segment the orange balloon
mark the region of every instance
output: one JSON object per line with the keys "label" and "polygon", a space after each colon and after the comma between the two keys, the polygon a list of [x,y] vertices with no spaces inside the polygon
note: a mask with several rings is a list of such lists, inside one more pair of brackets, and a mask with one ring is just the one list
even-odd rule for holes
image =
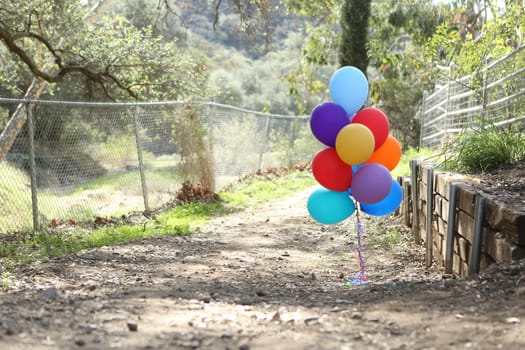
{"label": "orange balloon", "polygon": [[370,157],[374,151],[375,145],[375,140],[373,135],[369,128],[361,124],[350,124],[342,128],[339,132],[336,138],[336,150],[337,154],[344,163],[351,165],[357,165],[366,162]]}
{"label": "orange balloon", "polygon": [[386,140],[372,155],[368,160],[367,163],[378,163],[383,165],[391,171],[397,166],[400,160],[402,151],[400,143],[393,136],[389,135]]}

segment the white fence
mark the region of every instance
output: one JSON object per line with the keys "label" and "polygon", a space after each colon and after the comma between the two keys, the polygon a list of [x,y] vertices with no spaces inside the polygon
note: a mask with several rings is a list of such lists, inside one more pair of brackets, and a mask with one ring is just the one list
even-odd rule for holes
{"label": "white fence", "polygon": [[0,233],[43,227],[54,221],[82,221],[100,217],[119,216],[130,212],[156,209],[170,201],[183,182],[201,183],[203,187],[219,189],[238,177],[261,168],[276,167],[310,160],[313,152],[307,149],[301,140],[312,140],[308,126],[309,116],[290,116],[266,114],[213,103],[179,103],[175,102],[131,104],[35,101],[0,98],[0,132],[14,110],[21,104],[27,108],[28,121],[17,137],[5,160],[0,161]]}
{"label": "white fence", "polygon": [[[421,124],[420,147],[438,150],[442,148],[459,133],[488,124],[500,126],[515,125],[522,127],[525,123],[525,46],[521,46],[507,56],[492,62],[488,60],[486,65],[473,74],[457,79],[451,78],[431,94],[424,94],[420,112]],[[452,77],[453,67],[448,67],[450,77]]]}

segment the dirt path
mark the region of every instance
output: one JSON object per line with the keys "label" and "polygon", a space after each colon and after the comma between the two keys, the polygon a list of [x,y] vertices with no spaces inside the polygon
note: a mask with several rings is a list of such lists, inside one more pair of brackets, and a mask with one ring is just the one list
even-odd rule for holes
{"label": "dirt path", "polygon": [[391,230],[400,228],[382,218],[374,222],[361,218],[367,231],[364,239],[370,283],[366,286],[344,287],[345,278],[357,271],[354,219],[337,226],[324,226],[314,223],[308,216],[304,205],[308,191],[281,201],[219,219],[194,236],[151,238],[26,267],[17,272],[19,278],[0,293],[0,349],[361,349],[525,349],[525,262],[496,268],[481,276],[466,280],[455,279],[423,267],[423,251],[411,244],[406,234],[391,248],[385,248]]}

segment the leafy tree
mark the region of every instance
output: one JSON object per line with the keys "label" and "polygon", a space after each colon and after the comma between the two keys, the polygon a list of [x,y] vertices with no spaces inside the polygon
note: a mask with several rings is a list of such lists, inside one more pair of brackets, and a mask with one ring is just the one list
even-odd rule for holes
{"label": "leafy tree", "polygon": [[418,145],[420,127],[419,120],[414,118],[424,90],[432,83],[432,77],[428,72],[428,63],[424,62],[422,45],[431,37],[435,30],[450,12],[447,6],[435,4],[431,1],[407,0],[400,1],[392,0],[381,2],[373,2],[372,7],[372,15],[370,19],[370,37],[368,45],[368,51],[370,59],[370,103],[382,109],[388,115],[393,133],[399,140],[405,148]]}
{"label": "leafy tree", "polygon": [[523,5],[520,1],[506,1],[502,7],[497,6],[502,2],[485,0],[482,4],[477,1],[458,1],[458,6],[454,10],[454,17],[443,23],[425,45],[425,59],[434,63],[434,73],[438,73],[435,69],[435,65],[447,65],[454,63],[455,68],[453,74],[459,76],[477,71],[484,66],[489,58],[495,59],[503,56],[523,44],[523,33],[525,29],[525,11]]}
{"label": "leafy tree", "polygon": [[[23,2],[8,0],[0,8],[0,38],[5,49],[1,52],[11,63],[1,67],[0,75],[4,82],[21,88],[17,94],[25,90],[24,98],[37,99],[47,88],[59,90],[65,82],[83,85],[91,93],[91,97],[99,100],[104,98],[126,100],[130,98],[167,99],[181,98],[199,93],[203,84],[205,65],[178,49],[175,42],[167,42],[154,34],[151,26],[137,29],[121,16],[102,17],[101,13],[112,0],[99,0],[91,10],[86,9],[80,1],[36,0]],[[0,135],[0,159],[4,158],[26,120],[26,109],[19,106]],[[4,68],[16,67],[19,74],[15,76]],[[22,81],[33,81],[28,85]]]}

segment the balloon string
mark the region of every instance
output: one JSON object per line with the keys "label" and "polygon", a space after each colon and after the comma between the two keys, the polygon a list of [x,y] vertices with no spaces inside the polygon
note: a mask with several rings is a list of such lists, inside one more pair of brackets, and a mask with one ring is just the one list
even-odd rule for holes
{"label": "balloon string", "polygon": [[356,231],[357,237],[356,256],[359,263],[359,272],[350,277],[345,285],[347,286],[351,286],[366,285],[368,282],[368,277],[365,260],[365,255],[364,248],[361,242],[362,235],[364,231],[363,225],[361,223],[359,213],[359,206],[356,206]]}

